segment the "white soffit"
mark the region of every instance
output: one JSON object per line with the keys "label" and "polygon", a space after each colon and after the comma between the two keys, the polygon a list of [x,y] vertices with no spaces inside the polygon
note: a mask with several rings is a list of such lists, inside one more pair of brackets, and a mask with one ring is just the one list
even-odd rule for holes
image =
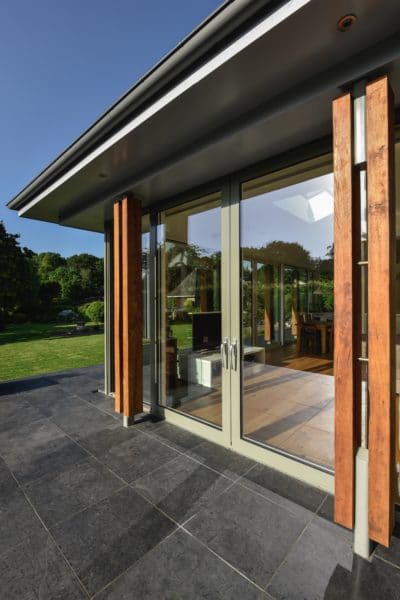
{"label": "white soffit", "polygon": [[295,13],[311,2],[311,0],[290,0],[243,35],[189,76],[122,128],[66,173],[32,200],[17,213],[22,216],[35,205],[67,181],[115,144],[188,90],[207,77],[242,51],[254,43]]}

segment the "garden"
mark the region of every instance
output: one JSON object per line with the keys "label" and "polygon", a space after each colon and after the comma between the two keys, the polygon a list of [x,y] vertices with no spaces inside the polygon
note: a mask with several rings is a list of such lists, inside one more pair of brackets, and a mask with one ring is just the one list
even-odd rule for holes
{"label": "garden", "polygon": [[2,222],[0,222],[0,382],[55,371],[95,365],[103,362],[104,337],[103,332],[104,313],[103,290],[103,259],[86,253],[78,254],[67,258],[53,252],[36,253],[20,246],[18,236],[7,232]]}
{"label": "garden", "polygon": [[72,328],[71,324],[41,323],[32,323],[28,324],[8,324],[0,333],[0,381],[23,378],[29,376],[55,371],[77,368],[99,364],[103,363],[103,355],[104,337],[102,331],[95,329],[96,325],[89,323],[86,327],[93,328],[92,332],[80,335],[69,334]]}

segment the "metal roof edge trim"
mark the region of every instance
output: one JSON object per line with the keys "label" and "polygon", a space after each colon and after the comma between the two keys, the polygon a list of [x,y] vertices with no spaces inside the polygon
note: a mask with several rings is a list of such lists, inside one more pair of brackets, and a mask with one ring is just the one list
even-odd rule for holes
{"label": "metal roof edge trim", "polygon": [[285,2],[281,0],[227,0],[212,13],[124,94],[69,146],[59,155],[16,195],[6,204],[10,209],[18,210],[25,205],[33,194],[37,194],[81,159],[114,129],[136,109],[140,110],[146,102],[151,102],[153,96],[161,92],[186,70],[190,69],[196,61],[201,61],[216,44],[225,42],[226,38],[238,32],[250,19],[258,16],[262,8],[272,10],[281,4],[291,4],[292,0]]}

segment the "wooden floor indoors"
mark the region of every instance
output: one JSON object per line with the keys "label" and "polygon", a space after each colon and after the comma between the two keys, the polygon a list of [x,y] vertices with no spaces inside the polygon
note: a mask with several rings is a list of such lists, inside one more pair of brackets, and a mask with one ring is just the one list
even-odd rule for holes
{"label": "wooden floor indoors", "polygon": [[[245,437],[256,442],[273,446],[327,468],[333,468],[334,452],[334,386],[332,357],[327,356],[307,356],[296,353],[295,344],[266,352],[266,364],[246,362],[243,371],[243,433]],[[220,426],[222,419],[221,389],[217,388],[210,393],[182,403],[179,410],[193,416]]]}
{"label": "wooden floor indoors", "polygon": [[266,363],[278,366],[283,366],[292,369],[329,375],[333,375],[333,358],[330,354],[322,355],[311,355],[298,353],[296,349],[296,344],[291,344],[282,346],[266,351]]}

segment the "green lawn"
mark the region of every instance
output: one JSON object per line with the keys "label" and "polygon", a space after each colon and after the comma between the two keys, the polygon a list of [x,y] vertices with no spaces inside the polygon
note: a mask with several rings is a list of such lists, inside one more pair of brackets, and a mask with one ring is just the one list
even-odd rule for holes
{"label": "green lawn", "polygon": [[192,348],[192,323],[178,323],[171,325],[172,335],[177,338],[178,348],[182,349],[187,348]]}
{"label": "green lawn", "polygon": [[103,363],[104,337],[103,333],[78,336],[63,337],[64,333],[73,327],[73,325],[39,324],[24,324],[22,325],[9,325],[4,331],[0,331],[0,381],[20,378],[49,372],[94,365]]}

